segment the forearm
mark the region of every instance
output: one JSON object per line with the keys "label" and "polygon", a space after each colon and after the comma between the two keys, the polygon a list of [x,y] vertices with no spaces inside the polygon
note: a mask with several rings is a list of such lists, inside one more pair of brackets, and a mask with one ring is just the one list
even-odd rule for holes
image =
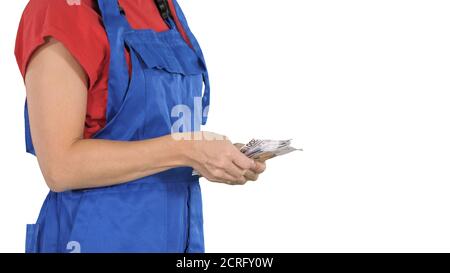
{"label": "forearm", "polygon": [[52,190],[57,191],[91,188],[120,184],[161,172],[169,169],[184,166],[189,166],[191,162],[188,156],[188,151],[189,147],[187,141],[176,140],[170,136],[167,136],[149,140],[129,142],[89,139],[84,139],[78,140],[65,149],[61,149],[57,154],[46,154],[46,158],[38,157],[46,181]]}

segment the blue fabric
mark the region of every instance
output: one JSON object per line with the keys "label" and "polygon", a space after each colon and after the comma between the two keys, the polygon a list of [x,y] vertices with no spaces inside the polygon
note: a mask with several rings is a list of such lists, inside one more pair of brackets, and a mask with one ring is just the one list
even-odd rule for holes
{"label": "blue fabric", "polygon": [[[192,176],[192,168],[185,167],[174,169],[119,185],[94,189],[71,191],[60,193],[50,192],[45,201],[36,224],[27,226],[26,252],[80,252],[84,253],[103,252],[204,252],[202,201],[198,176]],[[135,30],[131,28],[125,17],[120,14],[117,0],[98,0],[111,48],[111,56],[107,118],[107,125],[93,137],[97,139],[132,141],[148,139],[170,134],[173,126],[180,118],[190,121],[192,124],[205,123],[207,118],[195,115],[180,116],[172,110],[181,105],[190,109],[200,108],[200,112],[206,112],[209,105],[209,81],[204,59],[197,41],[189,29],[188,33],[193,49],[186,43],[172,21],[168,22],[172,28],[168,31],[160,33],[149,30]],[[123,47],[129,48],[133,68],[131,78],[129,75]],[[178,15],[184,27],[188,30],[185,18],[176,2]],[[181,126],[180,131],[197,131],[199,126]],[[29,131],[27,131],[27,143],[31,143]],[[32,146],[27,146],[27,150],[34,151]]]}

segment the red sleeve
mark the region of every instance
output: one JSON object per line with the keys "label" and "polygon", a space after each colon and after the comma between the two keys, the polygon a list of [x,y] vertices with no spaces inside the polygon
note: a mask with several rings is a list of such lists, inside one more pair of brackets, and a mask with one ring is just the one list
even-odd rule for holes
{"label": "red sleeve", "polygon": [[62,43],[67,48],[82,67],[88,77],[90,87],[97,81],[102,71],[102,66],[106,59],[106,55],[108,51],[108,43],[106,34],[102,26],[100,17],[92,7],[82,1],[80,5],[73,5],[73,1],[61,0],[30,0],[22,15],[17,35],[16,41],[15,54],[18,65],[23,77],[25,78],[27,66],[32,55],[38,47],[45,43],[45,37],[52,37]]}

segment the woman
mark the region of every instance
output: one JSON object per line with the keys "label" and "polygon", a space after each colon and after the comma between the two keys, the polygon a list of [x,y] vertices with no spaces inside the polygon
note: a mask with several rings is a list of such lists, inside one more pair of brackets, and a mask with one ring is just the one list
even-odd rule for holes
{"label": "woman", "polygon": [[210,181],[238,185],[257,178],[265,169],[264,163],[254,161],[246,157],[229,141],[220,135],[198,131],[199,123],[205,124],[209,102],[209,80],[203,56],[197,41],[189,29],[184,16],[176,1],[149,0],[31,0],[25,10],[19,27],[15,54],[26,84],[27,98],[25,112],[27,151],[36,155],[45,180],[51,190],[45,201],[36,224],[27,226],[26,252],[204,252],[202,209],[199,176],[193,175],[193,169]]}

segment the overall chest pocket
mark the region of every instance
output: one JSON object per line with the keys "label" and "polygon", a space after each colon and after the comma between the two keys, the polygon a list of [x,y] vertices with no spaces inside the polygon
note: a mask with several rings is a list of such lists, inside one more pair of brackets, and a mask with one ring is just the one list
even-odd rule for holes
{"label": "overall chest pocket", "polygon": [[186,43],[177,43],[168,45],[163,43],[153,43],[147,42],[130,43],[129,46],[135,65],[133,69],[137,69],[141,70],[141,77],[144,83],[144,89],[143,99],[145,102],[145,112],[146,118],[143,130],[143,137],[146,138],[163,136],[175,132],[185,132],[198,130],[199,126],[199,114],[201,120],[201,99],[203,91],[203,76],[206,70],[201,60]]}

